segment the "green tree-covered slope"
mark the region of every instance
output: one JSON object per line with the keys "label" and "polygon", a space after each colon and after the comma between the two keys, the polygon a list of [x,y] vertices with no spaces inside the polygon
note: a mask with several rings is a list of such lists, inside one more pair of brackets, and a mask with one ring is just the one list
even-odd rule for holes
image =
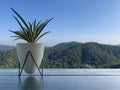
{"label": "green tree-covered slope", "polygon": [[[43,59],[43,64],[45,68],[119,68],[120,66],[120,46],[116,46],[100,44],[92,42],[86,43],[71,42],[67,43],[62,43],[52,47],[49,47],[45,48],[45,51]],[[13,68],[18,66],[17,62],[18,63],[16,51],[17,50],[13,49],[11,50],[1,51],[0,54],[0,67],[5,68]]]}

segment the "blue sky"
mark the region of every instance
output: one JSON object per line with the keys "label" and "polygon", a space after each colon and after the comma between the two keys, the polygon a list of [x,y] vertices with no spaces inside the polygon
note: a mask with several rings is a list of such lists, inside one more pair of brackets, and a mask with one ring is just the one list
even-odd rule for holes
{"label": "blue sky", "polygon": [[0,44],[5,45],[15,45],[16,43],[25,42],[21,40],[16,41],[12,41],[15,39],[13,38],[9,37],[13,35],[12,33],[7,30],[19,30],[20,27],[19,27],[17,23],[13,17],[14,13],[12,12],[10,8],[14,8],[19,14],[23,16],[26,21],[32,21],[35,19],[45,21],[43,20],[49,19],[54,17],[54,18],[48,25],[45,29],[45,31],[52,31],[49,34],[39,40],[39,44],[41,42],[45,44],[47,46],[51,46],[57,44],[57,43],[74,41],[81,42],[96,42],[104,44],[111,44],[113,45],[120,44],[120,0],[1,0],[0,3],[0,9],[1,7],[0,14]]}

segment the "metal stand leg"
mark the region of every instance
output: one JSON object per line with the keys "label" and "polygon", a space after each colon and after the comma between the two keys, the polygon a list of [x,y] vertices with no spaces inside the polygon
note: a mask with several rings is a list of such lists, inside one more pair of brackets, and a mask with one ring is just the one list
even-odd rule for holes
{"label": "metal stand leg", "polygon": [[[30,55],[38,70],[41,76],[43,76],[43,65],[42,68],[42,73],[40,70],[33,56],[30,51],[28,51],[25,58],[22,68],[20,65],[20,62],[18,68],[19,68],[18,71],[19,78],[22,74],[22,72],[26,63],[28,56]],[[21,69],[20,70],[20,68],[21,68]]]}

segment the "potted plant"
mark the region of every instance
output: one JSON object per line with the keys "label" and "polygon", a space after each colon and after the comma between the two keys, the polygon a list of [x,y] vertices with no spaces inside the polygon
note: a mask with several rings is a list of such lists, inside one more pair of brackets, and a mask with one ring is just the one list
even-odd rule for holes
{"label": "potted plant", "polygon": [[[27,23],[19,13],[17,12],[12,8],[10,9],[14,12],[16,16],[13,16],[19,25],[21,29],[18,31],[8,30],[11,32],[15,34],[15,36],[11,36],[16,38],[15,40],[21,39],[26,41],[28,43],[18,43],[17,46],[17,53],[19,61],[21,66],[23,66],[23,65],[27,52],[30,51],[35,60],[35,61],[38,66],[39,67],[42,61],[43,56],[44,52],[44,45],[41,43],[37,43],[38,40],[42,37],[50,32],[50,31],[45,32],[41,34],[41,33],[44,29],[45,27],[52,19],[47,20],[43,22],[39,21],[38,23],[35,19],[32,23],[30,22]],[[29,55],[27,59],[24,67],[24,71],[29,74],[31,74],[35,72],[37,68],[34,62],[33,61],[31,56]]]}

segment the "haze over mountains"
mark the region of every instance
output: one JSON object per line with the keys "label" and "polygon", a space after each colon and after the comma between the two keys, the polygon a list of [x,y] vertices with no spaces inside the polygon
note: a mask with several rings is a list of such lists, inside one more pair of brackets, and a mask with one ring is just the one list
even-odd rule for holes
{"label": "haze over mountains", "polygon": [[[67,43],[61,43],[56,45],[52,47],[46,47],[45,50],[43,61],[44,67],[47,68],[119,68],[120,66],[120,46],[116,46],[101,44],[93,42],[83,43],[73,42],[69,42]],[[5,48],[4,47],[4,51],[0,51],[0,67],[5,68],[16,68],[18,66],[18,62],[17,58],[16,49],[13,49],[9,48],[12,50],[5,50]],[[13,48],[15,48],[14,46]]]}
{"label": "haze over mountains", "polygon": [[4,45],[0,45],[0,50],[7,50],[15,48],[15,46]]}

